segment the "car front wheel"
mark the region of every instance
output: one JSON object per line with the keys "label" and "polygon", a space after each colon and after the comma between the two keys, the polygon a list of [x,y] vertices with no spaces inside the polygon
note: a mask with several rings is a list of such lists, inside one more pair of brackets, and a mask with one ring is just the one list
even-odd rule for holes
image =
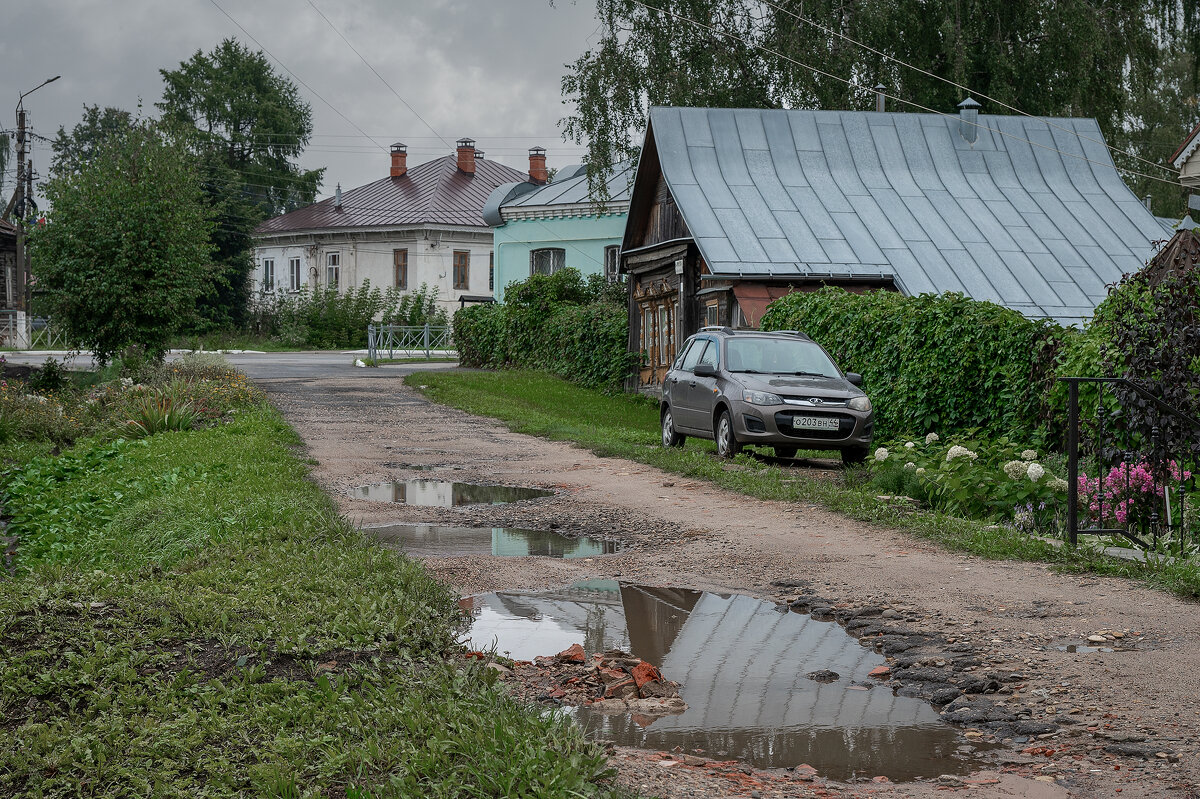
{"label": "car front wheel", "polygon": [[847,466],[862,464],[866,459],[868,455],[868,447],[848,447],[841,450],[842,463]]}
{"label": "car front wheel", "polygon": [[742,444],[736,440],[732,423],[732,418],[729,412],[726,410],[721,412],[715,428],[715,437],[718,456],[722,458],[732,458],[742,451]]}
{"label": "car front wheel", "polygon": [[662,445],[667,448],[682,447],[687,437],[676,432],[673,423],[673,414],[669,406],[663,410],[661,419]]}

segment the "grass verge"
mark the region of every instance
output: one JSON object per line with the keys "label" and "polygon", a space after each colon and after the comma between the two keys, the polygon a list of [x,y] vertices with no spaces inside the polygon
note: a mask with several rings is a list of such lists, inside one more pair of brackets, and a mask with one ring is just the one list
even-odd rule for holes
{"label": "grass verge", "polygon": [[459,613],[454,597],[418,564],[372,543],[340,518],[330,500],[312,483],[294,449],[301,443],[278,414],[265,405],[240,411],[227,423],[190,431],[159,433],[138,441],[85,438],[54,458],[40,449],[11,451],[3,501],[19,541],[17,575],[0,583],[0,796],[323,796],[396,797],[605,796],[606,758],[575,726],[509,700],[482,666],[465,666],[452,656]]}
{"label": "grass verge", "polygon": [[598,392],[543,373],[519,371],[479,372],[436,372],[412,374],[405,380],[434,400],[478,415],[497,418],[513,431],[576,443],[600,456],[626,458],[762,499],[819,504],[857,520],[896,528],[951,549],[985,557],[1049,562],[1065,570],[1134,578],[1191,599],[1200,596],[1200,568],[1190,561],[1140,563],[1111,558],[1084,548],[1057,547],[1006,527],[883,503],[852,471],[837,480],[814,478],[794,468],[765,464],[743,453],[734,463],[735,468],[716,458],[712,442],[690,438],[682,449],[664,449],[660,444],[658,405],[644,397]]}

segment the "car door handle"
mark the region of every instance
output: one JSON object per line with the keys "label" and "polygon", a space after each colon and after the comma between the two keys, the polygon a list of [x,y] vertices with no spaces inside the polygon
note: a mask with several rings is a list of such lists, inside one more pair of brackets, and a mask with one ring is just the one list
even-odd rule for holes
{"label": "car door handle", "polygon": [[693,380],[689,382],[689,386],[694,388],[696,386],[696,382],[697,381]]}

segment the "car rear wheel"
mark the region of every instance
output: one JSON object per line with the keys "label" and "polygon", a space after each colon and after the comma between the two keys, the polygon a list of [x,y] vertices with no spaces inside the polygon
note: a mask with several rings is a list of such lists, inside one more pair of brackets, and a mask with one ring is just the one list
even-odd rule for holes
{"label": "car rear wheel", "polygon": [[868,447],[849,447],[841,450],[842,463],[847,466],[856,465],[864,463],[868,455]]}
{"label": "car rear wheel", "polygon": [[723,410],[718,419],[715,430],[715,436],[718,457],[731,458],[737,455],[742,449],[742,444],[736,440],[732,423],[732,418],[728,410]]}
{"label": "car rear wheel", "polygon": [[798,449],[796,447],[778,446],[774,446],[774,450],[776,457],[780,458],[789,459],[795,458]]}
{"label": "car rear wheel", "polygon": [[673,413],[669,406],[662,411],[661,421],[662,445],[667,448],[676,447],[682,447],[687,437],[676,432],[673,423]]}

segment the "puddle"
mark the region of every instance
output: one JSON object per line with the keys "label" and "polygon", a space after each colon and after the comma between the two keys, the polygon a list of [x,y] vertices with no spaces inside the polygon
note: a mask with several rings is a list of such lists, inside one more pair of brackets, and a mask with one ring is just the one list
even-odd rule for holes
{"label": "puddle", "polygon": [[553,495],[553,491],[508,486],[478,485],[430,479],[414,479],[359,487],[352,492],[353,497],[378,502],[395,503],[446,508],[474,504],[501,504]]}
{"label": "puddle", "polygon": [[399,547],[408,554],[427,557],[439,557],[481,554],[505,557],[538,556],[560,558],[575,558],[608,555],[620,550],[617,542],[588,537],[571,538],[553,531],[512,528],[484,528],[401,524],[369,528],[370,532],[386,545]]}
{"label": "puddle", "polygon": [[[578,642],[590,653],[617,647],[661,667],[666,678],[681,683],[680,693],[690,708],[683,714],[652,719],[633,716],[605,716],[586,707],[564,708],[595,736],[623,745],[689,752],[699,748],[708,757],[737,758],[762,768],[813,765],[822,775],[841,780],[886,775],[894,781],[968,773],[974,764],[954,751],[964,740],[923,700],[896,696],[885,686],[864,689],[851,683],[872,683],[867,673],[886,661],[832,622],[820,622],[747,596],[637,586],[595,579],[548,592],[484,594],[464,600],[475,618],[468,634],[470,648],[490,648],[524,661],[561,651]],[[804,676],[825,668],[841,675],[836,681],[822,684]]]}
{"label": "puddle", "polygon": [[432,465],[422,464],[413,464],[401,462],[390,461],[379,464],[384,468],[397,469],[403,469],[417,471],[430,471],[439,468]]}

